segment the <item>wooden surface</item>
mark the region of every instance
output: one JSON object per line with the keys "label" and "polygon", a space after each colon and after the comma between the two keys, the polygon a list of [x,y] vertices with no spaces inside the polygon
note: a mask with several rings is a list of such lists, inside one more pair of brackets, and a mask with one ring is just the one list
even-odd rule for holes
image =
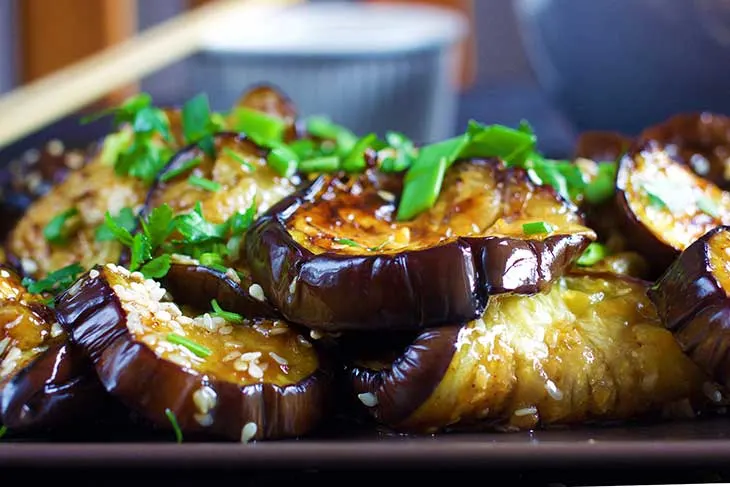
{"label": "wooden surface", "polygon": [[[20,43],[19,57],[22,83],[27,83],[41,78],[91,55],[124,41],[135,35],[137,28],[137,0],[23,0],[19,3]],[[116,103],[136,90],[136,84],[131,83],[106,97],[105,103]]]}
{"label": "wooden surface", "polygon": [[286,5],[298,3],[298,0],[218,0],[162,23],[126,41],[110,47],[81,61],[43,77],[0,98],[0,148],[86,106],[104,96],[197,51],[201,46],[203,33],[221,20],[234,15],[240,16],[242,29],[259,22]]}

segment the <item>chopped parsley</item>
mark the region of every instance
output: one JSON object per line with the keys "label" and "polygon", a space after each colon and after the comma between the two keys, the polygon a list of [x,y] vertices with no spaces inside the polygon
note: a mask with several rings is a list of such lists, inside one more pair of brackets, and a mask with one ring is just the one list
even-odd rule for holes
{"label": "chopped parsley", "polygon": [[[121,209],[117,216],[110,217],[116,226],[120,227],[130,233],[135,230],[137,223],[137,217],[132,209],[127,207]],[[116,239],[115,235],[107,224],[103,223],[96,229],[95,236],[96,241],[100,242],[107,241],[112,241]]]}
{"label": "chopped parsley", "polygon": [[70,227],[69,222],[71,219],[79,214],[78,209],[74,207],[63,211],[52,218],[48,224],[44,228],[43,232],[46,239],[48,241],[55,244],[65,244],[73,232],[73,228]]}
{"label": "chopped parsley", "polygon": [[22,279],[22,284],[31,294],[51,293],[56,294],[63,291],[74,283],[79,275],[84,272],[84,268],[79,264],[76,263],[59,269],[48,274],[45,278],[35,281],[27,277]]}

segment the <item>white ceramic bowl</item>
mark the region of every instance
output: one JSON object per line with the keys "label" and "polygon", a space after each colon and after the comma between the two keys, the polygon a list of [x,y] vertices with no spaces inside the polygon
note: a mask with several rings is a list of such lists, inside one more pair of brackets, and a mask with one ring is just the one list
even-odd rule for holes
{"label": "white ceramic bowl", "polygon": [[410,5],[347,3],[311,3],[291,7],[269,17],[252,30],[239,28],[240,19],[232,18],[205,35],[205,48],[193,61],[194,90],[207,92],[215,109],[222,109],[231,105],[248,86],[263,82],[273,83],[289,94],[304,115],[324,114],[362,134],[373,131],[380,134],[388,130],[400,130],[421,143],[451,136],[456,131],[458,58],[453,47],[467,33],[467,22],[459,13],[438,8]]}

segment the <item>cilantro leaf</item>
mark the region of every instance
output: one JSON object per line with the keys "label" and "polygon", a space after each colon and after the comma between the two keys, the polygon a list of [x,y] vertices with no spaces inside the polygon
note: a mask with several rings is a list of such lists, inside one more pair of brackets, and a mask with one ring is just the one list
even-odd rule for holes
{"label": "cilantro leaf", "polygon": [[130,270],[134,271],[140,268],[141,265],[151,258],[151,249],[149,241],[144,233],[136,233],[131,246],[131,255]]}
{"label": "cilantro leaf", "polygon": [[186,214],[178,215],[174,220],[174,224],[176,229],[184,238],[186,242],[194,244],[215,240],[224,239],[227,228],[227,224],[214,224],[206,220],[203,216],[200,204],[198,203],[193,211]]}
{"label": "cilantro leaf", "polygon": [[171,259],[169,254],[162,254],[141,266],[140,271],[145,277],[145,278],[152,279],[164,277],[170,269]]}
{"label": "cilantro leaf", "polygon": [[[110,217],[116,226],[126,230],[131,236],[131,232],[135,230],[137,223],[137,218],[132,209],[128,207],[124,207],[120,211],[118,215],[114,217]],[[105,222],[96,228],[95,237],[96,241],[100,242],[107,241],[112,241],[117,239],[116,235]]]}
{"label": "cilantro leaf", "polygon": [[58,293],[64,290],[72,284],[76,279],[78,275],[84,272],[83,268],[80,264],[76,263],[49,273],[45,278],[35,281],[28,278],[24,278],[22,283],[31,294],[38,294],[46,292]]}
{"label": "cilantro leaf", "polygon": [[131,231],[119,224],[111,215],[107,210],[105,217],[104,228],[119,242],[128,247],[132,246],[133,240],[131,233]]}
{"label": "cilantro leaf", "polygon": [[182,123],[185,142],[190,144],[198,141],[207,135],[210,125],[210,118],[211,114],[208,97],[204,92],[197,95],[185,102],[182,108]]}
{"label": "cilantro leaf", "polygon": [[147,238],[153,251],[160,246],[174,230],[173,220],[174,220],[173,210],[166,203],[162,205],[154,208],[146,219],[142,221],[142,225],[143,231]]}
{"label": "cilantro leaf", "polygon": [[61,212],[52,218],[48,224],[44,228],[43,233],[47,241],[57,244],[65,244],[71,233],[71,229],[67,226],[68,221],[73,217],[79,214],[78,208],[73,207]]}

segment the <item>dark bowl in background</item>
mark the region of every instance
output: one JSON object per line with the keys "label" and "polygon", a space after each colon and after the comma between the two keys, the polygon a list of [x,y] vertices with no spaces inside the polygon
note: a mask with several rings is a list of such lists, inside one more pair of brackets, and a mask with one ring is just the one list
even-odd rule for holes
{"label": "dark bowl in background", "polygon": [[527,53],[541,87],[579,131],[596,129],[617,130],[631,134],[679,112],[706,110],[728,114],[730,110],[730,1],[716,0],[512,0]]}

